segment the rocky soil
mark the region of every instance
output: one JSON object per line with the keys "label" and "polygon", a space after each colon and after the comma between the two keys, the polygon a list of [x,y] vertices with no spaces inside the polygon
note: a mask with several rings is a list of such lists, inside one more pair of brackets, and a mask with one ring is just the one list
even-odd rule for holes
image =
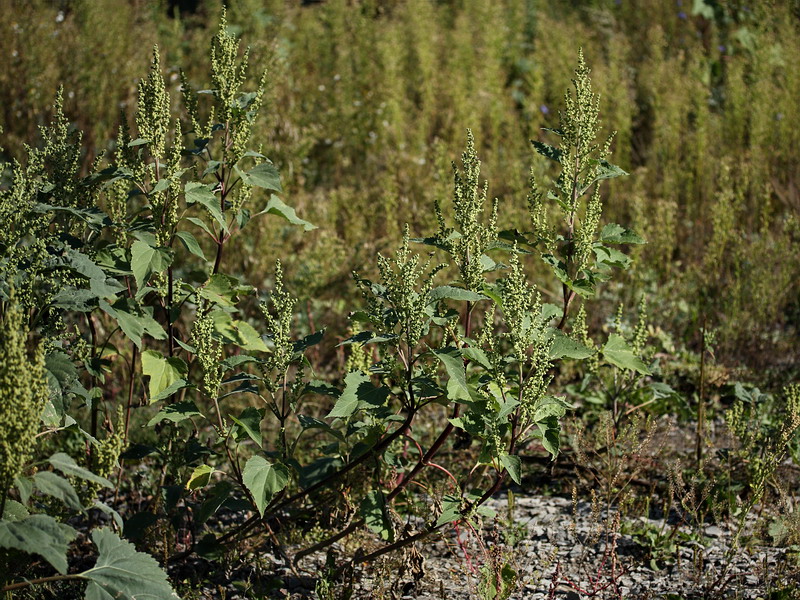
{"label": "rocky soil", "polygon": [[[423,547],[424,556],[414,549],[355,571],[350,578],[333,586],[329,597],[315,591],[316,581],[325,571],[325,555],[310,556],[292,573],[277,556],[262,549],[261,558],[275,565],[275,584],[265,597],[298,600],[309,598],[347,598],[341,593],[349,587],[353,598],[381,598],[427,600],[465,600],[482,597],[482,580],[492,579],[491,566],[494,561],[498,571],[506,562],[516,573],[516,583],[510,599],[642,598],[687,599],[699,598],[776,599],[793,598],[800,587],[797,556],[785,549],[759,545],[758,540],[747,536],[756,518],[746,525],[740,544],[734,547],[735,531],[733,525],[709,524],[694,532],[675,514],[659,519],[640,519],[620,523],[615,515],[606,516],[588,503],[555,496],[515,496],[511,515],[506,494],[491,500],[489,505],[497,511],[498,519],[484,528],[481,542],[472,531],[451,529]],[[226,599],[241,598],[251,568],[245,564],[229,572],[230,579],[224,584],[207,589],[209,597],[218,597],[221,587],[227,588]]]}

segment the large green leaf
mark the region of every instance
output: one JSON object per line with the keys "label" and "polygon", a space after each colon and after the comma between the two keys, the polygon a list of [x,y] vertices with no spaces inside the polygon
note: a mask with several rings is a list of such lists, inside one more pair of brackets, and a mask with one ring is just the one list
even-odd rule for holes
{"label": "large green leaf", "polygon": [[265,509],[272,497],[283,489],[288,482],[289,476],[288,468],[279,463],[273,465],[261,456],[253,456],[248,460],[242,473],[243,482],[254,498],[258,510],[263,518]]}
{"label": "large green leaf", "polygon": [[644,375],[649,375],[651,374],[647,366],[635,355],[630,347],[620,335],[616,334],[610,334],[608,340],[602,350],[603,359],[608,363],[622,369],[632,370]]}
{"label": "large green leaf", "polygon": [[552,359],[570,358],[573,359],[583,359],[595,354],[593,350],[585,346],[581,343],[570,338],[558,330],[553,330],[554,339],[550,349],[549,356]]}
{"label": "large green leaf", "polygon": [[445,298],[460,301],[475,302],[488,299],[488,297],[482,294],[465,289],[447,285],[443,285],[431,289],[428,296],[428,301],[432,303]]}
{"label": "large green leaf", "polygon": [[246,407],[237,418],[231,415],[231,419],[237,424],[234,428],[234,438],[236,442],[240,442],[248,437],[254,441],[260,449],[262,445],[262,438],[260,425],[265,413],[265,409],[257,409],[254,407]]}
{"label": "large green leaf", "polygon": [[161,340],[166,339],[167,335],[160,323],[153,318],[150,307],[142,307],[132,299],[125,297],[116,301],[113,306],[102,299],[99,303],[99,307],[115,320],[125,334],[137,347],[141,348],[142,337],[145,333],[156,339]]}
{"label": "large green leaf", "polygon": [[195,416],[203,417],[203,413],[200,413],[195,403],[190,400],[174,403],[166,406],[152,418],[150,420],[147,425],[150,427],[164,420],[167,420],[174,423],[178,423]]}
{"label": "large green leaf", "polygon": [[375,386],[370,380],[369,376],[360,371],[352,371],[345,378],[345,388],[331,411],[325,417],[330,418],[347,418],[351,416],[360,408],[376,408],[384,405],[385,401],[389,394],[389,389],[383,386]]}
{"label": "large green leaf", "polygon": [[50,471],[39,471],[33,477],[35,487],[43,494],[51,496],[60,500],[71,509],[77,511],[82,511],[84,507],[71,483],[62,477]]}
{"label": "large green leaf", "polygon": [[71,527],[65,524],[57,522],[54,518],[48,515],[37,514],[16,521],[0,520],[0,547],[14,549],[41,556],[55,568],[60,574],[65,574],[68,568],[67,557],[68,544],[77,537],[77,532]]}
{"label": "large green leaf", "polygon": [[623,244],[644,244],[646,241],[633,231],[615,223],[609,223],[603,227],[600,236],[600,241],[604,243]]}
{"label": "large green leaf", "polygon": [[142,367],[143,375],[150,378],[148,389],[151,403],[164,390],[177,381],[186,377],[188,371],[188,367],[182,359],[175,357],[164,357],[159,351],[147,350],[142,353]]}
{"label": "large green leaf", "polygon": [[208,185],[203,184],[199,182],[188,182],[185,186],[184,191],[187,204],[200,204],[204,206],[215,220],[226,233],[228,230],[226,222],[220,206],[220,200]]}
{"label": "large green leaf", "polygon": [[499,457],[501,462],[512,479],[517,485],[521,485],[521,461],[519,456],[504,454]]}
{"label": "large green leaf", "polygon": [[360,513],[368,528],[380,536],[381,539],[390,542],[394,540],[394,530],[387,509],[384,496],[379,490],[372,490],[365,496],[360,505]]}
{"label": "large green leaf", "polygon": [[73,476],[96,483],[107,488],[114,488],[113,483],[107,479],[99,476],[80,466],[69,455],[59,452],[52,455],[47,461],[56,469],[67,475]]}
{"label": "large green leaf", "polygon": [[469,401],[471,399],[466,379],[466,375],[464,363],[460,352],[455,348],[446,348],[442,350],[435,350],[434,353],[444,365],[449,377],[447,385],[448,398],[455,401]]}
{"label": "large green leaf", "polygon": [[92,538],[99,551],[99,556],[94,567],[80,574],[81,578],[88,579],[89,583],[86,589],[85,600],[156,600],[179,599],[168,582],[167,576],[152,556],[136,551],[132,544],[123,540],[106,528],[92,531]]}
{"label": "large green leaf", "polygon": [[171,262],[171,256],[168,249],[153,247],[146,243],[140,240],[136,240],[131,247],[131,267],[138,289],[141,290],[146,284],[152,274],[162,272],[168,267]]}
{"label": "large green leaf", "polygon": [[206,486],[210,481],[211,475],[215,472],[214,468],[208,465],[203,464],[196,467],[191,474],[189,479],[186,484],[186,489],[191,490],[195,490]]}
{"label": "large green leaf", "polygon": [[294,225],[302,226],[305,231],[310,231],[318,227],[309,222],[302,219],[297,216],[294,208],[287,205],[279,198],[275,195],[271,195],[270,199],[264,209],[259,214],[273,214],[281,217],[290,223]]}
{"label": "large green leaf", "polygon": [[280,175],[278,169],[271,163],[265,162],[258,165],[246,172],[236,169],[244,182],[249,185],[279,192],[282,192],[282,187],[280,181]]}
{"label": "large green leaf", "polygon": [[197,290],[199,296],[221,306],[234,307],[238,299],[239,288],[237,279],[223,274],[214,274],[206,283]]}

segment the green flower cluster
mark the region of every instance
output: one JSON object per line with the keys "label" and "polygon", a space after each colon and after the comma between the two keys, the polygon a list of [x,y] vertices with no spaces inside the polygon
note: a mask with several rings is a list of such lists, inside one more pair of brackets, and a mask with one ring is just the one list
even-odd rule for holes
{"label": "green flower cluster", "polygon": [[13,300],[7,306],[0,328],[0,500],[0,512],[8,489],[31,455],[40,418],[48,393],[45,377],[44,355],[42,345],[38,344],[31,357],[27,350],[28,331],[24,313]]}

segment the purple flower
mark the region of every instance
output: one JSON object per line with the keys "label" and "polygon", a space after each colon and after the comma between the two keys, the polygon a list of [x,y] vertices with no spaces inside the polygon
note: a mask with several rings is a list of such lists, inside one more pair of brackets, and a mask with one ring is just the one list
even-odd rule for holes
{"label": "purple flower", "polygon": [[683,20],[687,19],[687,15],[686,12],[682,11],[680,11],[677,16],[678,16],[679,19],[683,19]]}
{"label": "purple flower", "polygon": [[539,107],[542,114],[546,115],[550,112],[548,107],[545,105],[543,104]]}
{"label": "purple flower", "polygon": [[719,52],[724,53],[726,52],[726,46],[724,45],[719,45],[718,48]]}

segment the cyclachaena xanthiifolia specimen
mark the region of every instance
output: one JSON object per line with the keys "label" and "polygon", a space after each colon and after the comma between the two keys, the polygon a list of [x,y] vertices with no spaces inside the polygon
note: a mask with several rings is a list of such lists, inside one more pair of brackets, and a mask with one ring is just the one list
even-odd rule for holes
{"label": "cyclachaena xanthiifolia specimen", "polygon": [[32,352],[28,351],[28,330],[24,312],[12,300],[0,322],[0,515],[4,507],[7,490],[30,456],[33,448],[36,432],[47,395],[47,389],[44,377],[44,354],[40,344]]}

